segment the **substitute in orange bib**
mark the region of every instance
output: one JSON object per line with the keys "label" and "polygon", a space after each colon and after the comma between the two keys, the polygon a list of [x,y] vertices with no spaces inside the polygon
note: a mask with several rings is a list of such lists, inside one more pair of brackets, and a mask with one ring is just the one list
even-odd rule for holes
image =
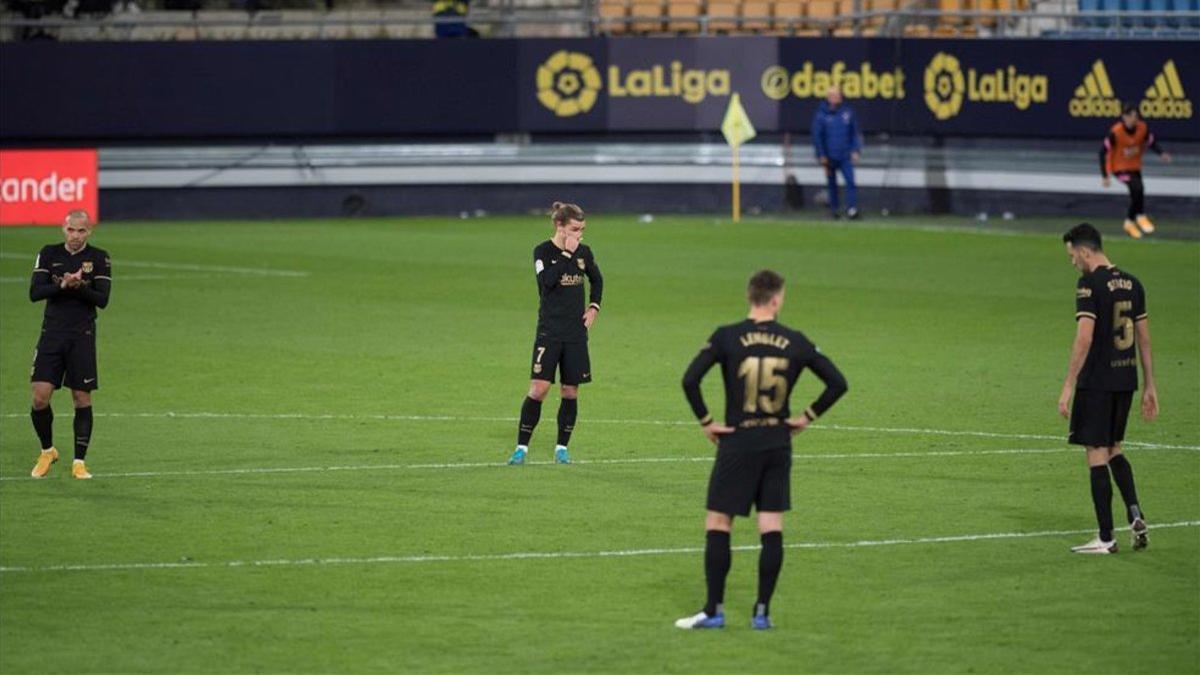
{"label": "substitute in orange bib", "polygon": [[1133,238],[1139,239],[1145,234],[1154,233],[1155,227],[1145,212],[1144,186],[1141,174],[1142,160],[1146,147],[1155,151],[1167,164],[1172,161],[1171,155],[1163,150],[1140,116],[1137,105],[1127,104],[1123,108],[1120,120],[1113,124],[1105,138],[1100,154],[1101,175],[1104,187],[1111,185],[1110,174],[1126,185],[1130,194],[1130,203],[1123,226],[1126,233]]}

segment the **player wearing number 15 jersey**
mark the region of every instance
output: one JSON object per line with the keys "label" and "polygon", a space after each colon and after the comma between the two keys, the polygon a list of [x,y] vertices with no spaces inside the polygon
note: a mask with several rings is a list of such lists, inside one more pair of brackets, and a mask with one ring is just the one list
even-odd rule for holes
{"label": "player wearing number 15 jersey", "polygon": [[[747,293],[751,308],[747,320],[717,329],[689,366],[683,380],[684,392],[707,437],[719,446],[710,478],[707,501],[705,563],[708,597],[703,611],[675,622],[677,627],[687,629],[724,627],[723,595],[726,577],[731,565],[730,533],[734,516],[749,516],[752,504],[756,507],[761,541],[758,593],[751,624],[756,629],[770,628],[769,603],[783,562],[782,514],[790,509],[791,438],[829,409],[847,390],[846,380],[834,365],[803,334],[779,323],[776,319],[784,299],[783,278],[767,269],[752,276]],[[800,415],[792,417],[789,401],[793,386],[805,368],[811,370],[826,384],[823,393]],[[700,385],[703,376],[719,362],[725,385],[724,425],[715,421],[704,403]]]}
{"label": "player wearing number 15 jersey", "polygon": [[1125,503],[1133,536],[1132,545],[1136,551],[1147,547],[1147,527],[1139,505],[1131,466],[1121,449],[1134,391],[1137,387],[1137,364],[1140,356],[1144,381],[1141,405],[1143,417],[1152,421],[1158,410],[1144,289],[1138,279],[1113,265],[1103,251],[1100,233],[1086,222],[1071,229],[1063,238],[1072,264],[1082,273],[1076,288],[1076,333],[1067,374],[1058,403],[1059,413],[1070,418],[1069,442],[1086,447],[1094,506],[1099,526],[1098,537],[1071,550],[1078,553],[1114,554],[1118,548],[1113,538],[1112,489],[1110,478],[1116,482]]}

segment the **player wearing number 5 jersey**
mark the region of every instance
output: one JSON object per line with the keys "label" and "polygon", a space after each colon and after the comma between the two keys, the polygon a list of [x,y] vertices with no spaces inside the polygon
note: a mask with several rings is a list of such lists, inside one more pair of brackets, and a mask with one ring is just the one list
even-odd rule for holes
{"label": "player wearing number 5 jersey", "polygon": [[[767,269],[751,277],[748,292],[751,309],[747,320],[717,329],[689,366],[683,380],[684,392],[707,437],[719,446],[710,478],[707,499],[705,566],[708,595],[703,611],[675,622],[677,627],[687,629],[724,627],[723,595],[726,577],[731,565],[730,533],[734,516],[749,516],[752,505],[756,507],[762,546],[759,563],[758,597],[750,622],[754,629],[770,628],[769,603],[783,562],[782,514],[790,509],[791,438],[829,409],[847,390],[846,380],[834,365],[801,333],[778,323],[776,318],[784,300],[783,278]],[[793,386],[804,369],[810,369],[826,384],[823,392],[802,414],[792,417],[789,401]],[[703,400],[700,383],[705,374],[719,362],[725,386],[724,424],[714,421]]]}
{"label": "player wearing number 5 jersey", "polygon": [[1096,539],[1072,549],[1075,553],[1116,553],[1113,531],[1111,472],[1126,505],[1135,551],[1147,547],[1147,527],[1139,505],[1132,469],[1121,448],[1134,391],[1138,390],[1137,364],[1140,357],[1143,373],[1142,415],[1149,421],[1157,417],[1158,407],[1144,290],[1137,278],[1114,266],[1103,251],[1100,233],[1086,222],[1071,229],[1063,238],[1072,264],[1082,273],[1076,288],[1076,309],[1077,329],[1067,374],[1058,403],[1059,413],[1070,418],[1069,442],[1086,447],[1095,512],[1100,530]]}

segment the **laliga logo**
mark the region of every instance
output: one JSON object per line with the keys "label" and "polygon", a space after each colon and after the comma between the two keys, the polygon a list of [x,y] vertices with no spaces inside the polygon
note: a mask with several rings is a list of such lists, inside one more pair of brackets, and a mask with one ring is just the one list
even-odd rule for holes
{"label": "laliga logo", "polygon": [[601,85],[601,77],[590,56],[577,52],[561,50],[551,55],[538,69],[536,75],[538,101],[558,117],[569,117],[589,111],[596,102]]}
{"label": "laliga logo", "polygon": [[939,51],[925,69],[924,76],[925,102],[938,120],[946,120],[958,114],[962,106],[965,88],[963,73],[957,57]]}

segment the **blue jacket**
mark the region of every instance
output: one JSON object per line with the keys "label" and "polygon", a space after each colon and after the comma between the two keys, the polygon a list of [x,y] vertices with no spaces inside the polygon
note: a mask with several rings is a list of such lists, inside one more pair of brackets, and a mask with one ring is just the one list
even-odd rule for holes
{"label": "blue jacket", "polygon": [[861,142],[855,114],[851,108],[844,102],[835,109],[830,107],[828,101],[822,101],[813,118],[811,133],[814,147],[817,157],[827,157],[836,161],[848,160],[851,153],[861,151]]}

